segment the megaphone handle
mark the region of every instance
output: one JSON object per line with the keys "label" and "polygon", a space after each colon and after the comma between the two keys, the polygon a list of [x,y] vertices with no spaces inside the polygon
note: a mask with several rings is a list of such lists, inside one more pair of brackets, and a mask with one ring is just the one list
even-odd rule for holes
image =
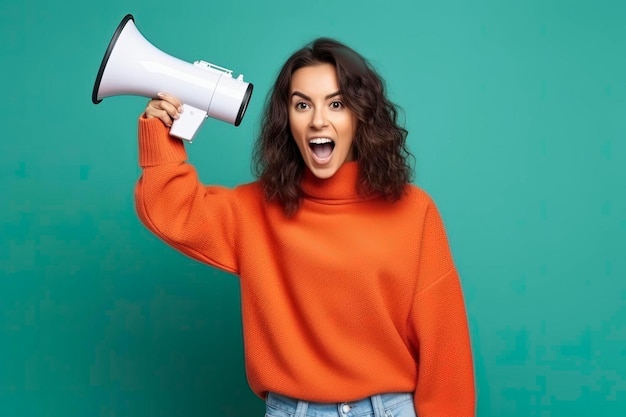
{"label": "megaphone handle", "polygon": [[207,112],[203,110],[194,107],[187,104],[183,104],[183,111],[178,119],[174,121],[170,129],[170,134],[184,140],[191,142],[195,134],[198,130],[203,121],[207,118]]}

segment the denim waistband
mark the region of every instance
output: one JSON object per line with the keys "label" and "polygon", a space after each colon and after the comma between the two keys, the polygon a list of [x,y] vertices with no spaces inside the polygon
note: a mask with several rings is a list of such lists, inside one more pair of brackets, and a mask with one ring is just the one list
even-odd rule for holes
{"label": "denim waistband", "polygon": [[291,415],[305,417],[319,417],[336,416],[345,417],[365,415],[369,414],[378,417],[385,417],[385,411],[396,406],[401,403],[413,401],[413,393],[388,393],[380,394],[358,400],[334,403],[323,403],[303,401],[278,394],[272,393],[268,393],[266,400],[267,405],[273,407]]}

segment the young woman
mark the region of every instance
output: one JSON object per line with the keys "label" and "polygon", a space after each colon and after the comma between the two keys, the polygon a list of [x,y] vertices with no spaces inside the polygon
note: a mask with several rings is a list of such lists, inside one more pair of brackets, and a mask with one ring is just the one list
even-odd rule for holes
{"label": "young woman", "polygon": [[386,98],[383,81],[365,59],[349,47],[329,39],[319,39],[294,53],[284,64],[268,97],[261,132],[253,152],[259,180],[233,188],[202,185],[187,159],[183,142],[168,135],[168,127],[182,110],[180,101],[166,93],[149,102],[139,122],[139,154],[142,173],[136,188],[136,204],[139,217],[150,230],[174,248],[198,260],[240,276],[246,369],[251,389],[267,402],[267,416],[349,416],[353,415],[443,417],[465,417],[474,416],[475,396],[472,356],[462,290],[437,207],[425,192],[410,183],[412,173],[405,141],[407,132],[397,124],[396,107]]}

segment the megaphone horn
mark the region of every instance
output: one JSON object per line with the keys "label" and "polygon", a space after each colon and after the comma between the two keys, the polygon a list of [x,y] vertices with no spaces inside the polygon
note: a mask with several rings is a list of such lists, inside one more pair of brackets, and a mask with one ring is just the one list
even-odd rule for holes
{"label": "megaphone horn", "polygon": [[119,95],[134,95],[155,98],[158,92],[165,92],[174,95],[182,101],[184,110],[179,119],[175,120],[169,133],[185,140],[191,141],[205,118],[210,117],[238,126],[243,118],[253,91],[253,85],[243,81],[243,75],[233,78],[232,71],[205,61],[196,61],[192,64],[169,55],[155,47],[143,37],[134,24],[134,17],[130,13],[122,19],[110,41],[99,69],[92,93],[92,103],[97,104],[107,97]]}

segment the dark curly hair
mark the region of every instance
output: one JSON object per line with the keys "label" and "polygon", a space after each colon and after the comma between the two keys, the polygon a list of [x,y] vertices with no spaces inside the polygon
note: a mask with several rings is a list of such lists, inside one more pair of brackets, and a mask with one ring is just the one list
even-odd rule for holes
{"label": "dark curly hair", "polygon": [[406,185],[412,180],[413,172],[409,160],[412,156],[406,146],[407,131],[397,123],[398,111],[395,105],[386,98],[384,82],[366,59],[352,49],[333,39],[319,38],[297,51],[285,62],[266,100],[260,134],[255,143],[253,153],[253,165],[255,173],[263,184],[266,198],[280,201],[287,216],[294,214],[300,206],[302,195],[300,184],[305,164],[290,130],[288,107],[292,76],[295,71],[303,67],[328,63],[335,67],[341,96],[345,104],[358,118],[355,138],[353,142],[354,157],[358,162],[358,176],[357,189],[362,196],[378,192],[391,201],[396,201],[403,195]]}

